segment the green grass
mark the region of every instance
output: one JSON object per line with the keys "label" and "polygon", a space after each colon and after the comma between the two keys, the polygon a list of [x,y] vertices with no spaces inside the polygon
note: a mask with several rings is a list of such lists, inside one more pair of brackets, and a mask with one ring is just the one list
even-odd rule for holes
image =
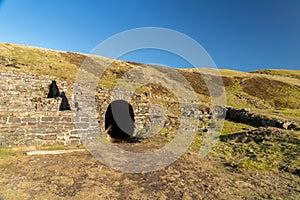
{"label": "green grass", "polygon": [[300,169],[300,134],[299,132],[276,130],[271,131],[266,129],[258,132],[247,134],[228,135],[227,139],[223,139],[215,146],[214,154],[219,156],[223,159],[225,164],[235,168],[243,168],[263,170],[279,169],[283,169],[292,173]]}
{"label": "green grass", "polygon": [[226,89],[227,105],[240,109],[245,108],[250,108],[251,111],[255,113],[261,114],[270,118],[287,119],[293,121],[300,121],[300,113],[299,111],[300,103],[297,97],[300,96],[300,88],[296,85],[292,85],[289,82],[285,83],[284,80],[275,80],[271,79],[263,78],[252,77],[250,81],[248,77],[242,79],[238,78],[234,79],[233,83],[225,87]]}
{"label": "green grass", "polygon": [[278,108],[273,111],[273,112],[277,113],[282,116],[289,117],[293,118],[291,119],[299,118],[300,121],[300,109],[296,109],[282,108]]}
{"label": "green grass", "polygon": [[13,153],[13,151],[11,149],[7,148],[0,148],[0,156],[5,156],[14,154]]}
{"label": "green grass", "polygon": [[25,146],[7,147],[0,147],[0,156],[15,155],[22,154],[28,151],[48,150],[64,150],[75,149],[86,148],[82,145],[78,146],[68,146],[57,144],[46,144],[48,145],[36,146]]}
{"label": "green grass", "polygon": [[77,146],[76,147],[72,146],[68,146],[57,144],[52,144],[48,145],[43,145],[40,147],[37,148],[40,150],[64,150],[75,149],[86,148],[83,145]]}
{"label": "green grass", "polygon": [[223,129],[222,130],[221,135],[226,135],[239,132],[245,131],[245,129],[255,129],[256,127],[249,125],[241,123],[232,122],[232,121],[225,120],[224,123]]}
{"label": "green grass", "polygon": [[[19,69],[13,69],[21,72],[28,72],[37,74],[42,75],[47,75],[54,76],[70,81],[74,81],[77,75],[78,67],[72,64],[65,59],[58,51],[54,51],[37,48],[27,47],[19,45],[15,45],[7,44],[0,43],[0,55],[6,57],[17,60],[17,62],[25,64]],[[1,66],[2,69],[7,69],[7,67]]]}

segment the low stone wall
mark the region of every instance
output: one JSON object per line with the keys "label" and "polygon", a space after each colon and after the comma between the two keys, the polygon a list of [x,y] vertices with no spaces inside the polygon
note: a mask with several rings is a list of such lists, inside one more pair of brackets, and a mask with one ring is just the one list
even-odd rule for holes
{"label": "low stone wall", "polygon": [[74,124],[73,114],[70,110],[65,112],[48,112],[10,113],[5,113],[1,112],[0,123],[0,146],[10,146],[31,145],[35,145],[52,144],[56,143],[61,144],[79,144],[79,139],[78,134]]}
{"label": "low stone wall", "polygon": [[283,121],[279,119],[271,119],[264,116],[258,114],[252,113],[247,109],[237,109],[230,107],[226,107],[226,119],[229,120],[236,122],[244,123],[253,125],[259,127],[269,127],[267,126],[290,130],[292,129],[297,130],[300,128],[293,122],[289,121]]}

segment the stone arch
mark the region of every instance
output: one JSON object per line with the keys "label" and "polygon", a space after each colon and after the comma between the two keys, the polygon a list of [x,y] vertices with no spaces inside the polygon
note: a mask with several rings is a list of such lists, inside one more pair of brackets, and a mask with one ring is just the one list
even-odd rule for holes
{"label": "stone arch", "polygon": [[108,106],[105,113],[105,127],[106,133],[110,135],[110,137],[117,139],[125,140],[129,138],[133,135],[135,126],[135,122],[133,109],[131,104],[126,101],[122,100],[116,100],[112,102],[108,105]]}

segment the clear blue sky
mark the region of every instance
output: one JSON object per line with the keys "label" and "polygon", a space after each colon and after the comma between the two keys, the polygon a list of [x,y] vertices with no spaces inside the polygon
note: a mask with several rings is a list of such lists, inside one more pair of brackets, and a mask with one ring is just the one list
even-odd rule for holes
{"label": "clear blue sky", "polygon": [[[102,41],[115,34],[129,29],[148,26],[169,28],[186,34],[201,44],[211,56],[219,68],[227,68],[248,71],[265,68],[275,68],[300,69],[300,0],[194,0],[181,1],[177,0],[122,0],[118,1],[86,0],[48,0],[0,0],[0,42],[16,43],[59,50],[88,53]],[[142,52],[138,52],[123,58],[138,62],[157,63],[179,67],[186,64],[174,56],[149,50]]]}

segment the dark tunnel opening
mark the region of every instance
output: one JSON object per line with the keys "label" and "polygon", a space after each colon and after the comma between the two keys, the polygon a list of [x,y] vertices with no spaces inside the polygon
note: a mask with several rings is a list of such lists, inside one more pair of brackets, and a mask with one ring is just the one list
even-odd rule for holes
{"label": "dark tunnel opening", "polygon": [[131,105],[126,101],[122,100],[117,100],[112,102],[111,102],[108,107],[105,114],[105,129],[107,134],[114,139],[127,140],[133,135],[135,126],[134,123],[135,122],[134,117],[133,109]]}

